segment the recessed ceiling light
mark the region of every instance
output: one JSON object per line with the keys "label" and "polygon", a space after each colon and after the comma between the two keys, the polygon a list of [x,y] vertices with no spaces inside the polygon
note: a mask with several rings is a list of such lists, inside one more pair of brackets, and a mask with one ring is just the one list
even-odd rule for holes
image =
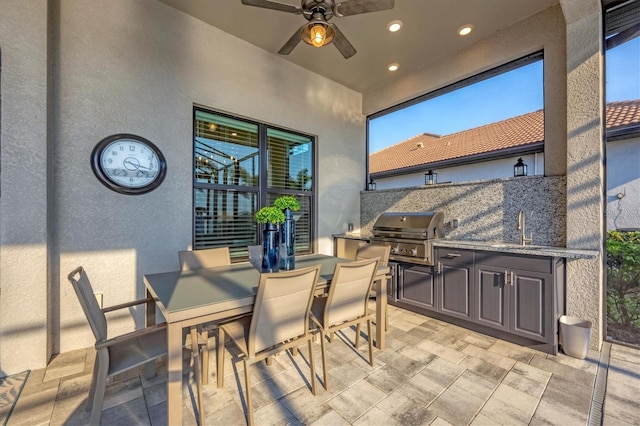
{"label": "recessed ceiling light", "polygon": [[395,71],[399,68],[399,64],[395,63],[393,63],[389,65],[388,68],[389,71]]}
{"label": "recessed ceiling light", "polygon": [[459,35],[463,36],[467,35],[472,32],[473,28],[473,25],[467,24],[459,28],[457,32]]}
{"label": "recessed ceiling light", "polygon": [[402,21],[398,20],[394,20],[389,23],[387,27],[388,31],[392,32],[396,32],[400,30],[401,29],[403,24]]}

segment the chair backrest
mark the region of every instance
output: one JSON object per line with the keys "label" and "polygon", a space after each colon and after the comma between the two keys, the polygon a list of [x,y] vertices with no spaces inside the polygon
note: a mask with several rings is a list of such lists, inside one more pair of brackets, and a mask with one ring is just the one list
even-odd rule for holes
{"label": "chair backrest", "polygon": [[368,297],[371,290],[378,266],[379,262],[378,258],[344,263],[337,263],[334,274],[330,285],[328,297],[325,307],[323,324],[327,327],[331,326],[366,315]]}
{"label": "chair backrest", "polygon": [[263,245],[248,245],[249,262],[255,267],[261,271],[262,260],[263,256]]}
{"label": "chair backrest", "polygon": [[372,244],[363,244],[358,247],[356,254],[356,260],[372,259],[377,257],[380,261],[379,263],[387,267],[390,254],[391,247],[382,245]]}
{"label": "chair backrest", "polygon": [[231,263],[229,247],[221,247],[217,248],[206,249],[191,251],[180,251],[179,256],[180,266],[181,270],[194,270],[204,268],[209,268],[230,265]]}
{"label": "chair backrest", "polygon": [[248,343],[248,354],[251,358],[257,353],[265,349],[288,340],[307,335],[309,331],[309,315],[320,270],[320,265],[289,271],[283,271],[276,273],[265,273],[261,274],[250,327]]}
{"label": "chair backrest", "polygon": [[107,339],[107,322],[104,313],[100,308],[95,297],[91,284],[82,266],[80,266],[71,272],[68,277],[74,289],[97,342]]}

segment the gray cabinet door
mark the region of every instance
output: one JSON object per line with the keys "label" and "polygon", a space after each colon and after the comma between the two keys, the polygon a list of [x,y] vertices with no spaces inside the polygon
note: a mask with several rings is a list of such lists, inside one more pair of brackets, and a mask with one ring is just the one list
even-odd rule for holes
{"label": "gray cabinet door", "polygon": [[481,265],[475,265],[475,272],[476,283],[475,310],[475,321],[480,324],[497,329],[509,331],[509,300],[510,290],[505,279],[505,269],[493,266]]}
{"label": "gray cabinet door", "polygon": [[439,294],[438,307],[438,311],[445,314],[469,320],[473,320],[473,300],[474,296],[472,278],[473,265],[451,262],[442,261],[440,265],[440,273],[438,289]]}
{"label": "gray cabinet door", "polygon": [[511,281],[511,295],[510,310],[511,324],[509,329],[511,333],[532,339],[546,341],[552,336],[553,328],[551,311],[552,307],[552,291],[553,275],[526,271],[513,270]]}
{"label": "gray cabinet door", "polygon": [[430,310],[436,310],[436,289],[433,268],[426,266],[408,266],[400,265],[398,274],[400,278],[399,289],[399,301],[413,305],[422,308]]}

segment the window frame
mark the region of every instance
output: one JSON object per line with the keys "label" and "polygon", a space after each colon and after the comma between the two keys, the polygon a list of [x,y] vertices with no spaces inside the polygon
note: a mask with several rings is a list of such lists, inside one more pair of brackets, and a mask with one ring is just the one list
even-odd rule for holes
{"label": "window frame", "polygon": [[[215,247],[196,247],[197,216],[196,207],[196,189],[232,192],[242,191],[256,194],[257,200],[257,209],[268,205],[269,194],[286,195],[308,198],[309,202],[309,245],[308,250],[296,251],[296,255],[312,254],[316,252],[317,205],[317,136],[279,126],[200,105],[193,105],[193,111],[192,128],[193,132],[192,139],[192,235],[191,239],[193,250],[205,249]],[[227,184],[199,182],[196,177],[196,159],[197,115],[198,111],[248,123],[257,126],[258,150],[259,161],[258,166],[258,186],[243,186]],[[268,133],[269,129],[294,135],[309,139],[311,146],[311,159],[310,163],[312,180],[310,190],[278,188],[268,186]],[[256,223],[256,237],[255,244],[262,244],[262,225]],[[232,256],[232,263],[248,261],[248,250],[245,256]]]}
{"label": "window frame", "polygon": [[[508,72],[538,61],[542,61],[544,74],[544,49],[542,49],[453,83],[369,115],[366,119],[366,169],[365,182],[369,182],[372,178],[369,168],[370,148],[369,138],[370,134],[370,121],[386,115],[444,95],[454,91]],[[460,166],[519,155],[525,155],[535,153],[541,153],[544,157],[544,141],[541,148],[537,144],[524,148],[514,148],[496,153],[484,153],[476,154],[466,157],[456,158],[435,163],[426,163],[390,172],[377,172],[375,178],[381,179],[396,176],[415,173],[419,171],[436,168]],[[543,104],[543,115],[544,113],[544,102]]]}

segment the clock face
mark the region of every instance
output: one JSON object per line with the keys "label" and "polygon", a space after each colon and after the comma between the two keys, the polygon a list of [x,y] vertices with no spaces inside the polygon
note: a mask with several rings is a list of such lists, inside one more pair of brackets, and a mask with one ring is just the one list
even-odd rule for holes
{"label": "clock face", "polygon": [[104,185],[117,192],[127,194],[143,194],[151,191],[160,185],[166,173],[166,163],[162,154],[156,146],[149,141],[141,137],[128,134],[118,134],[104,139],[97,144],[92,153],[92,165],[94,173]]}

